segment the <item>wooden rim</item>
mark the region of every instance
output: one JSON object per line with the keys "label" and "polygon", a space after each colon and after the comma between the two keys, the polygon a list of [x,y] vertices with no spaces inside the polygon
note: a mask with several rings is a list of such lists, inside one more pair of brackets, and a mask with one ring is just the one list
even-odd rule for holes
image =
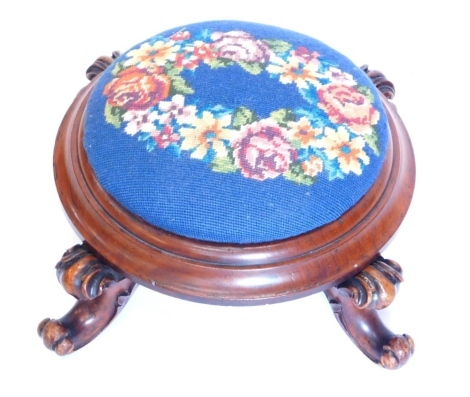
{"label": "wooden rim", "polygon": [[211,303],[254,304],[285,300],[317,292],[335,285],[362,270],[391,238],[399,226],[410,204],[414,188],[415,172],[414,156],[407,132],[392,103],[382,95],[382,100],[389,119],[391,138],[385,161],[376,183],[356,205],[337,220],[311,232],[295,237],[270,243],[245,245],[211,243],[182,237],[154,227],[124,209],[100,187],[88,162],[82,143],[84,114],[89,94],[99,78],[95,78],[88,86],[81,90],[67,112],[60,127],[54,152],[54,170],[58,192],[66,212],[77,231],[92,249],[112,266],[136,282],[149,288],[183,298]]}

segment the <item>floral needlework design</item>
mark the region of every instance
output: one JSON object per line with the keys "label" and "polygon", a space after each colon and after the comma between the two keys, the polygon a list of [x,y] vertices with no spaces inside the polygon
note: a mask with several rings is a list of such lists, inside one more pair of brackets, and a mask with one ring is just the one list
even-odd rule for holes
{"label": "floral needlework design", "polygon": [[[272,39],[258,39],[243,31],[218,32],[205,29],[196,34],[183,30],[169,37],[158,36],[130,51],[116,63],[112,72],[112,80],[105,85],[103,93],[106,98],[105,117],[107,122],[146,143],[148,151],[160,148],[180,157],[184,151],[192,158],[209,164],[213,171],[224,173],[239,173],[244,177],[260,181],[281,176],[298,184],[311,185],[321,173],[325,173],[329,181],[352,173],[360,176],[370,161],[370,155],[380,156],[377,126],[380,117],[373,94],[368,87],[358,84],[352,75],[341,70],[337,65],[322,59],[322,55],[302,47],[295,48],[287,41]],[[305,101],[305,106],[275,109],[264,119],[247,106],[228,108],[222,105],[204,106],[198,103],[195,90],[184,76],[195,73],[202,64],[212,69],[227,68],[237,65],[251,75],[263,75],[285,85],[293,85]]]}

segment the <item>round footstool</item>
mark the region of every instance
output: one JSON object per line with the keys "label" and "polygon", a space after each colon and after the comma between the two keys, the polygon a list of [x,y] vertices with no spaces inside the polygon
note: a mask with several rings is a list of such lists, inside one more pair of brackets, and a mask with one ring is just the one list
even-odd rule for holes
{"label": "round footstool", "polygon": [[180,298],[215,304],[249,305],[279,302],[324,291],[339,322],[350,337],[369,358],[387,368],[400,368],[413,353],[414,345],[410,336],[391,333],[381,322],[376,311],[390,305],[403,278],[400,265],[379,255],[396,231],[408,210],[414,188],[415,168],[412,148],[405,128],[391,101],[395,87],[379,72],[357,67],[346,57],[321,42],[299,33],[271,26],[237,21],[212,21],[177,27],[159,34],[132,47],[126,53],[98,58],[86,73],[91,82],[82,89],[67,112],[60,127],[54,153],[54,169],[58,193],[67,214],[84,243],[69,249],[56,266],[58,277],[67,292],[78,298],[74,307],[61,320],[43,320],[37,329],[46,346],[61,355],[77,350],[101,332],[123,307],[136,284]]}

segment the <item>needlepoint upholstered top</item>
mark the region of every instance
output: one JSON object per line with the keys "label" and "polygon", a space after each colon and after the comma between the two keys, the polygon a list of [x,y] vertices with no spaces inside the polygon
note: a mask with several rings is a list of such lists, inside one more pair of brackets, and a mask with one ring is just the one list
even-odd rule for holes
{"label": "needlepoint upholstered top", "polygon": [[[314,38],[282,28],[239,21],[212,21],[177,27],[144,40],[121,55],[99,58],[87,73],[92,82],[76,97],[60,128],[54,158],[58,189],[66,211],[85,243],[68,251],[56,269],[65,289],[78,298],[77,306],[106,305],[97,301],[128,295],[136,283],[177,296],[206,302],[248,304],[285,300],[324,290],[348,334],[355,340],[361,324],[343,317],[348,310],[364,322],[363,310],[374,311],[389,304],[401,278],[400,265],[380,257],[379,252],[396,231],[409,205],[414,185],[414,160],[407,134],[390,100],[394,87],[382,74],[357,67],[348,58]],[[388,367],[397,367],[406,362],[413,349],[412,339],[405,335],[398,337],[383,330],[375,330],[376,347],[360,347],[370,358]],[[38,329],[46,344],[61,355],[74,350],[91,340],[97,332],[81,338],[69,329],[77,326],[77,315],[71,314],[63,320],[45,320]],[[101,330],[116,315],[112,312],[100,316]],[[372,282],[360,282],[373,272]]]}
{"label": "needlepoint upholstered top", "polygon": [[172,29],[135,46],[117,59],[113,66],[104,71],[90,97],[85,116],[84,146],[91,165],[101,186],[128,210],[155,226],[190,238],[225,243],[257,243],[289,238],[312,230],[336,219],[356,203],[372,185],[379,173],[386,153],[389,132],[387,118],[375,87],[365,73],[336,51],[309,37],[277,28],[245,23],[213,22]]}

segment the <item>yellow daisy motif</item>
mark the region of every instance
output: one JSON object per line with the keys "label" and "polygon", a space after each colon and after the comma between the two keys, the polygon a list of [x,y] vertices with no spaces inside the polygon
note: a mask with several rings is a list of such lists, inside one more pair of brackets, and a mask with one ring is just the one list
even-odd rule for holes
{"label": "yellow daisy motif", "polygon": [[325,128],[325,136],[322,141],[326,156],[330,159],[337,159],[342,172],[348,174],[352,172],[358,175],[362,174],[361,162],[365,165],[369,165],[370,159],[364,151],[365,141],[362,137],[356,137],[350,140],[350,135],[346,128],[340,126],[337,131],[330,128]]}
{"label": "yellow daisy motif", "polygon": [[300,142],[300,147],[305,148],[317,146],[316,145],[318,141],[317,137],[322,133],[322,129],[312,127],[309,120],[305,117],[301,117],[298,121],[293,121],[287,124],[289,128],[287,134],[291,140]]}
{"label": "yellow daisy motif", "polygon": [[180,134],[184,139],[181,146],[181,150],[194,150],[191,154],[191,158],[203,159],[210,148],[215,152],[216,157],[225,157],[229,155],[224,140],[228,141],[234,137],[237,131],[225,128],[231,124],[231,115],[222,116],[220,119],[216,119],[212,113],[208,111],[204,111],[201,118],[195,118],[193,122],[193,127],[189,128],[180,128]]}
{"label": "yellow daisy motif", "polygon": [[164,66],[166,62],[175,60],[177,53],[180,48],[180,46],[171,41],[167,42],[162,41],[158,41],[152,44],[144,43],[137,49],[130,51],[127,55],[129,59],[124,62],[124,66],[131,66],[135,65],[139,67],[151,71],[160,66]]}
{"label": "yellow daisy motif", "polygon": [[290,84],[295,83],[299,89],[309,89],[308,82],[315,86],[318,80],[322,75],[318,71],[318,61],[314,59],[306,63],[302,62],[299,57],[291,56],[285,60],[277,56],[272,58],[272,63],[266,69],[269,73],[278,74],[280,75],[279,79],[282,84]]}

